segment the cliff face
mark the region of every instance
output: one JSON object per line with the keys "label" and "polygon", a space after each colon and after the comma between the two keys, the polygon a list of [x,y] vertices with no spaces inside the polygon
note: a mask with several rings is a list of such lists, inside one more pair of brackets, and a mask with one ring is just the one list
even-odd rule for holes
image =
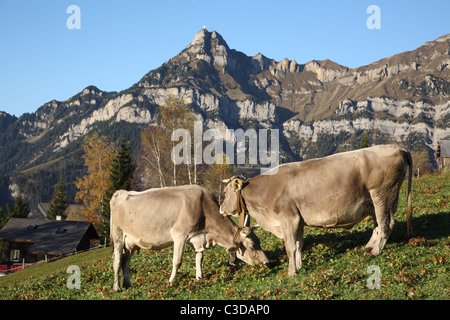
{"label": "cliff face", "polygon": [[450,138],[450,34],[426,43],[415,50],[398,54],[352,70],[329,60],[318,61],[314,60],[303,64],[287,59],[278,62],[259,53],[252,57],[230,48],[218,32],[201,29],[185,49],[158,68],[147,73],[135,85],[121,92],[105,92],[93,86],[88,87],[66,101],[50,101],[33,113],[16,118],[0,111],[0,173],[3,186],[15,184],[14,191],[32,193],[36,202],[48,201],[53,191],[47,186],[25,190],[24,186],[38,182],[37,176],[52,172],[56,176],[41,183],[53,186],[57,181],[57,172],[68,172],[69,198],[75,194],[73,182],[83,169],[78,158],[83,137],[94,130],[116,139],[122,134],[126,135],[133,145],[137,147],[140,129],[153,122],[155,114],[170,95],[183,99],[204,122],[205,127],[254,128],[278,128],[282,141],[282,161],[305,159],[356,147],[363,132],[367,132],[372,144],[399,141],[414,150],[435,150],[438,140]]}

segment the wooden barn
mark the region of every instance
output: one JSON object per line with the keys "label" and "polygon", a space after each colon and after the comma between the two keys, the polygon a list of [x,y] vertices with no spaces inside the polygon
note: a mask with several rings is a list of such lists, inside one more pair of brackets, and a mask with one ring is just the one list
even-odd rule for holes
{"label": "wooden barn", "polygon": [[438,171],[446,167],[450,167],[450,140],[439,140],[438,142],[438,146],[436,152],[436,158],[438,167]]}
{"label": "wooden barn", "polygon": [[8,242],[8,264],[12,265],[17,264],[22,264],[35,263],[43,260],[47,260],[57,256],[61,256],[73,254],[74,252],[89,249],[91,245],[91,239],[98,239],[99,237],[97,232],[92,224],[88,222],[76,221],[35,219],[11,218],[5,226],[0,231],[0,240]]}

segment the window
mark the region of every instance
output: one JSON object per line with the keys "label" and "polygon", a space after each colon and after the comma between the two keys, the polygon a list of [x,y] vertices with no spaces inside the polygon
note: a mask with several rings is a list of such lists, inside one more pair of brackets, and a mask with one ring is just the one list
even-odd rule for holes
{"label": "window", "polygon": [[64,228],[59,228],[56,230],[56,234],[62,234],[66,232],[68,230]]}
{"label": "window", "polygon": [[32,224],[28,226],[27,229],[27,230],[31,231],[36,229],[39,227],[37,225],[33,224]]}
{"label": "window", "polygon": [[10,250],[10,255],[9,259],[10,261],[14,261],[16,262],[20,261],[20,250],[14,249],[16,250]]}

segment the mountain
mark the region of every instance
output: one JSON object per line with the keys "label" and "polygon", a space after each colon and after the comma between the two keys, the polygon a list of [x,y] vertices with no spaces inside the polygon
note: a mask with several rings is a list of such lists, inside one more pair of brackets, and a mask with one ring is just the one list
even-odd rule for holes
{"label": "mountain", "polygon": [[361,136],[366,131],[372,144],[399,141],[414,151],[427,150],[431,162],[435,161],[433,154],[439,139],[450,139],[450,34],[424,44],[419,48],[352,69],[329,60],[311,61],[303,64],[287,59],[276,61],[259,53],[252,57],[230,48],[218,32],[201,29],[183,51],[160,66],[144,75],[136,84],[120,92],[105,92],[91,85],[66,101],[51,101],[38,108],[36,112],[17,118],[0,111],[0,204],[5,204],[9,194],[23,193],[33,204],[49,201],[60,174],[64,175],[70,202],[76,193],[74,182],[84,172],[81,146],[83,138],[89,132],[98,131],[115,141],[124,133],[136,150],[139,146],[140,130],[152,122],[159,106],[163,106],[167,97],[173,95],[183,99],[203,121],[205,127],[230,128],[280,128],[281,161],[302,160],[358,147]]}

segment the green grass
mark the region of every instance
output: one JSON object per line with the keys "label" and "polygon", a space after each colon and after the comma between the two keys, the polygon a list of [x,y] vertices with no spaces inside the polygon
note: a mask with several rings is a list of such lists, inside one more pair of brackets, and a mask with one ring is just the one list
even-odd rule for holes
{"label": "green grass", "polygon": [[[372,257],[362,252],[370,237],[373,226],[372,220],[365,220],[350,230],[306,228],[302,269],[293,277],[287,276],[288,262],[282,241],[264,230],[257,230],[263,248],[271,260],[270,266],[249,266],[242,262],[235,266],[229,266],[225,249],[218,247],[204,251],[203,268],[205,279],[199,282],[195,280],[195,263],[194,252],[190,247],[186,247],[183,264],[174,285],[167,287],[172,265],[172,249],[157,251],[143,251],[131,261],[131,278],[133,287],[117,294],[112,291],[113,277],[110,248],[101,249],[46,264],[39,264],[0,279],[0,299],[245,299],[449,299],[450,287],[449,265],[450,247],[450,172],[413,179],[413,221],[414,233],[410,239],[406,234],[406,219],[403,215],[406,205],[406,180],[402,187],[394,231],[380,256]],[[81,267],[81,289],[68,289],[66,284],[70,274],[66,273],[66,267],[73,264]],[[367,268],[372,265],[378,266],[381,273],[381,289],[369,289],[366,284],[372,274],[367,272]]]}

